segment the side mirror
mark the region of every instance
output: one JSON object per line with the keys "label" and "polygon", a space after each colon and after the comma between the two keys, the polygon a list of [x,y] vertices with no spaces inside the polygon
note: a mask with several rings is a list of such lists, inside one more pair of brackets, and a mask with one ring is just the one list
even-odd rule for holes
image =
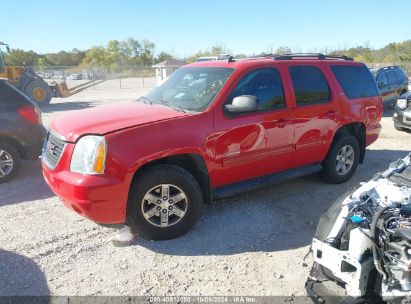
{"label": "side mirror", "polygon": [[233,114],[237,113],[241,113],[252,112],[257,111],[257,98],[256,96],[248,95],[243,95],[241,96],[235,97],[232,102],[232,104],[228,104],[225,106],[228,112]]}

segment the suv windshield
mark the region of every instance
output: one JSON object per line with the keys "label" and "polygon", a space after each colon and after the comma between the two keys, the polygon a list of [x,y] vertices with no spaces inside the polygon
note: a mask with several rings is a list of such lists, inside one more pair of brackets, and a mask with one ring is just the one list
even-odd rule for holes
{"label": "suv windshield", "polygon": [[156,103],[160,103],[184,110],[191,111],[195,111],[199,112],[204,110],[211,104],[218,93],[235,70],[231,68],[215,67],[183,67],[174,72],[167,81],[150,91],[145,97],[150,101]]}

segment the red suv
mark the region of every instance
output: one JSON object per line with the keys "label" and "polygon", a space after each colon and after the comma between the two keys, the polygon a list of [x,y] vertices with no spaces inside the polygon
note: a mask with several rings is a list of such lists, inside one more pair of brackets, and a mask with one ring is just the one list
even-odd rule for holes
{"label": "red suv", "polygon": [[343,183],[352,176],[358,164],[364,161],[365,147],[377,140],[381,127],[382,103],[380,94],[371,73],[364,64],[353,61],[349,58],[313,54],[309,55],[289,55],[248,59],[201,62],[185,66],[174,72],[166,82],[134,102],[77,111],[58,117],[51,124],[42,155],[44,177],[52,190],[61,198],[65,205],[81,215],[101,224],[129,223],[134,231],[144,237],[157,240],[174,238],[189,231],[199,218],[204,203],[286,179],[319,171],[325,180],[332,183]]}

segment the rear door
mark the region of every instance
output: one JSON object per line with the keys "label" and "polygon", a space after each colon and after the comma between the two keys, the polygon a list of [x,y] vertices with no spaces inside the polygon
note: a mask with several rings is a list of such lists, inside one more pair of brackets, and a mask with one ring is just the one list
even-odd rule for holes
{"label": "rear door", "polygon": [[213,178],[217,186],[240,181],[288,169],[293,152],[294,134],[294,128],[291,110],[287,106],[280,70],[274,67],[262,67],[244,73],[231,91],[229,97],[225,100],[225,104],[230,104],[235,97],[243,95],[252,95],[257,97],[258,107],[256,112],[233,115],[226,112],[223,107],[215,112],[215,128],[216,132],[215,145],[215,158],[220,167]]}
{"label": "rear door", "polygon": [[387,80],[388,82],[387,86],[387,90],[389,94],[389,101],[391,101],[396,100],[399,94],[398,90],[399,88],[399,82],[397,78],[396,74],[394,70],[388,70],[386,73]]}
{"label": "rear door", "polygon": [[379,88],[381,96],[382,96],[383,103],[388,102],[392,99],[392,92],[390,87],[388,84],[388,80],[386,74],[386,72],[382,72],[378,75],[377,80],[378,88]]}
{"label": "rear door", "polygon": [[398,80],[397,96],[397,100],[401,93],[403,92],[408,89],[408,87],[407,89],[408,84],[406,80],[406,78],[402,70],[398,68],[399,69],[395,69],[395,73]]}
{"label": "rear door", "polygon": [[324,159],[328,150],[328,145],[337,126],[336,117],[339,109],[337,97],[326,77],[328,72],[321,63],[315,65],[298,63],[289,63],[288,70],[293,89],[296,107],[294,111],[295,137],[295,154],[292,163],[292,167],[317,163]]}

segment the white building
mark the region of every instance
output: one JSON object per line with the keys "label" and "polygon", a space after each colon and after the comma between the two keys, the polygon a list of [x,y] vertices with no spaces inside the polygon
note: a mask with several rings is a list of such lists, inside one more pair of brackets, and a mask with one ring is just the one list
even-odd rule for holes
{"label": "white building", "polygon": [[151,67],[156,68],[156,73],[157,85],[159,85],[165,81],[171,74],[179,68],[186,64],[186,62],[172,59],[170,60],[163,61]]}

